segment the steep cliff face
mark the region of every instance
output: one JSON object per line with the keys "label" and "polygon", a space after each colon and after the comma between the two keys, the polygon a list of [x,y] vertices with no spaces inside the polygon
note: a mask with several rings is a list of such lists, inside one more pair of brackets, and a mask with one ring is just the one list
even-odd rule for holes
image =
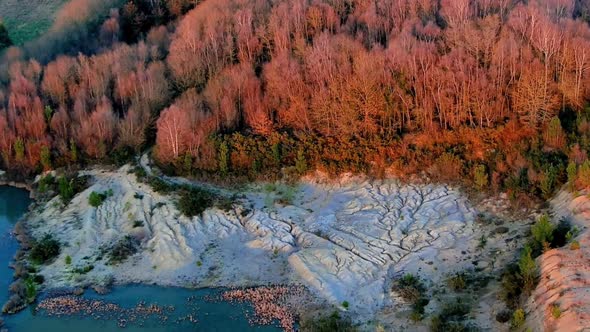
{"label": "steep cliff face", "polygon": [[590,198],[586,192],[576,197],[565,191],[561,191],[551,203],[555,218],[567,217],[580,231],[579,235],[569,244],[564,247],[550,250],[538,258],[538,263],[540,267],[540,282],[527,303],[529,325],[536,331],[581,331],[590,329],[590,229]]}

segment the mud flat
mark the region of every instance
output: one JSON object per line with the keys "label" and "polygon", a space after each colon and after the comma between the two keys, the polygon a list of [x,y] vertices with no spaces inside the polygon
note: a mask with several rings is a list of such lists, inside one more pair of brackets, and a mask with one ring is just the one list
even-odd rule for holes
{"label": "mud flat", "polygon": [[[298,185],[259,184],[231,193],[235,198],[230,209],[209,208],[199,216],[187,219],[175,206],[176,196],[157,193],[148,185],[137,180],[128,165],[116,171],[92,170],[84,172],[92,177],[92,185],[78,195],[65,207],[56,196],[28,216],[27,226],[36,238],[51,234],[63,244],[60,256],[39,271],[45,278],[47,288],[97,285],[137,283],[196,288],[213,287],[246,287],[273,284],[306,286],[319,301],[341,309],[358,323],[378,319],[387,329],[412,325],[399,311],[407,307],[391,290],[393,279],[408,273],[419,275],[431,285],[441,285],[450,274],[473,269],[491,275],[497,274],[513,257],[527,223],[504,223],[502,214],[509,209],[505,196],[473,204],[457,189],[448,186],[427,184],[405,184],[395,180],[376,181],[358,177],[342,177],[337,181],[316,177],[303,179]],[[127,238],[132,238],[139,243],[138,252],[119,264],[109,264],[108,249]],[[498,300],[489,298],[479,308],[473,319],[484,328],[499,328],[494,318]],[[113,192],[97,209],[89,205],[88,197],[93,192]],[[84,273],[73,272],[90,264],[92,269]],[[437,310],[437,301],[431,301],[427,311]],[[66,264],[66,256],[71,257],[71,264]]]}

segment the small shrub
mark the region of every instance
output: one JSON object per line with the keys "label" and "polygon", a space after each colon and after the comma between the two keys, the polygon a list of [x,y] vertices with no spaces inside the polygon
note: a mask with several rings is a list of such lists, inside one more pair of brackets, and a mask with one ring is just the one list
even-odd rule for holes
{"label": "small shrub", "polygon": [[573,241],[570,246],[570,250],[579,250],[580,248],[580,243],[577,241]]}
{"label": "small shrub", "polygon": [[485,165],[478,165],[475,167],[474,174],[474,181],[478,189],[484,189],[488,184],[488,174],[487,174]]}
{"label": "small shrub", "polygon": [[352,324],[349,320],[342,318],[338,312],[334,312],[332,315],[303,321],[301,325],[301,332],[332,332],[336,331],[341,332],[353,332],[358,331]]}
{"label": "small shrub", "polygon": [[511,324],[513,328],[519,328],[523,326],[525,322],[526,316],[524,311],[521,307],[514,312]]}
{"label": "small shrub", "polygon": [[60,177],[58,181],[58,183],[59,193],[61,198],[64,203],[68,203],[74,196],[75,195],[73,185],[71,181],[70,181],[65,177]]}
{"label": "small shrub", "polygon": [[65,204],[69,203],[74,196],[78,193],[82,191],[88,186],[88,182],[89,176],[74,176],[69,178],[65,176],[63,176],[58,179],[58,191],[63,203]]}
{"label": "small shrub", "polygon": [[152,188],[154,191],[163,194],[169,193],[175,190],[175,186],[171,185],[165,181],[157,177],[149,177],[148,179],[148,183]]}
{"label": "small shrub", "polygon": [[425,287],[420,279],[412,274],[406,274],[401,278],[397,280],[394,284],[393,290],[399,293],[402,298],[411,303],[416,303],[422,296],[425,291]]}
{"label": "small shrub", "polygon": [[501,281],[501,287],[499,296],[507,305],[511,309],[515,309],[519,303],[519,299],[522,293],[523,289],[523,280],[520,276],[519,265],[513,264],[508,266],[502,274]]}
{"label": "small shrub", "polygon": [[140,166],[135,166],[132,171],[136,176],[137,179],[140,180],[146,177],[147,175],[147,173],[144,168]]}
{"label": "small shrub", "polygon": [[50,234],[46,235],[39,241],[34,244],[30,252],[30,257],[33,262],[37,264],[43,264],[48,261],[58,256],[60,252],[60,244]]}
{"label": "small shrub", "polygon": [[126,236],[118,242],[110,249],[109,256],[109,264],[117,264],[122,262],[128,258],[136,253],[138,249],[138,245],[137,241],[130,236]]}
{"label": "small shrub", "polygon": [[38,192],[43,193],[56,190],[55,185],[56,187],[56,182],[55,178],[51,175],[48,175],[41,178],[38,183],[37,190]]}
{"label": "small shrub", "polygon": [[410,319],[414,321],[418,321],[422,319],[424,315],[426,306],[428,305],[429,301],[426,297],[426,288],[422,281],[417,277],[411,274],[407,274],[394,282],[393,290],[399,293],[402,298],[411,303],[412,307],[412,311]]}
{"label": "small shrub", "polygon": [[214,205],[223,211],[228,212],[232,210],[234,202],[234,199],[232,198],[222,197],[218,197]]}
{"label": "small shrub", "polygon": [[468,331],[469,329],[464,322],[470,310],[469,306],[460,299],[456,299],[454,302],[445,304],[440,313],[432,317],[431,321],[430,330],[434,332]]}
{"label": "small shrub", "polygon": [[452,290],[457,291],[461,291],[465,289],[467,285],[465,276],[461,273],[457,273],[457,274],[451,277],[447,280],[448,285]]}
{"label": "small shrub", "polygon": [[558,319],[560,318],[562,313],[560,308],[558,304],[552,304],[550,308],[553,318]]}
{"label": "small shrub", "polygon": [[297,154],[295,162],[295,168],[298,174],[302,175],[307,171],[308,167],[305,155],[303,150],[301,149],[297,151]]}
{"label": "small shrub", "polygon": [[478,249],[483,250],[487,244],[487,237],[486,239],[485,235],[482,235],[479,240]]}
{"label": "small shrub", "polygon": [[590,160],[586,160],[579,168],[577,174],[577,185],[581,188],[586,188],[590,187]]}
{"label": "small shrub", "polygon": [[27,277],[24,282],[25,290],[26,302],[29,303],[33,303],[35,300],[37,296],[37,286],[32,277]]}
{"label": "small shrub", "polygon": [[39,285],[44,283],[45,279],[43,275],[36,274],[33,276],[33,280],[36,284],[40,284]]}
{"label": "small shrub", "polygon": [[79,267],[73,270],[75,271],[72,272],[79,274],[86,274],[93,270],[94,268],[94,266],[92,265],[87,265],[83,267]]}
{"label": "small shrub", "polygon": [[423,320],[424,316],[423,314],[417,311],[412,311],[410,314],[410,320],[415,323],[419,322]]}
{"label": "small shrub", "polygon": [[350,308],[349,307],[349,302],[347,301],[343,301],[342,303],[342,307],[346,309]]}
{"label": "small shrub", "polygon": [[196,262],[196,265],[199,267],[203,266],[202,265],[202,263],[200,260]]}
{"label": "small shrub", "polygon": [[218,151],[219,155],[218,156],[218,160],[219,170],[222,176],[227,176],[228,172],[229,174],[230,154],[229,147],[226,141],[222,141],[219,147]]}
{"label": "small shrub", "polygon": [[208,208],[212,207],[214,204],[214,199],[213,195],[209,192],[205,190],[195,188],[191,188],[193,189],[183,191],[177,204],[177,208],[187,217],[193,217],[201,214]]}
{"label": "small shrub", "polygon": [[570,192],[576,191],[575,190],[575,185],[577,177],[577,166],[574,162],[570,162],[567,167],[566,174],[567,172],[568,186]]}
{"label": "small shrub", "polygon": [[143,221],[141,220],[135,220],[133,223],[133,228],[143,227],[144,225]]}
{"label": "small shrub", "polygon": [[536,282],[537,274],[537,267],[535,261],[531,255],[531,249],[527,246],[522,253],[518,265],[519,265],[520,275],[523,281],[523,290],[527,293],[533,290],[535,286]]}
{"label": "small shrub", "polygon": [[114,164],[118,166],[122,166],[129,162],[133,159],[134,155],[134,153],[133,149],[127,146],[125,146],[113,150],[110,154],[110,158]]}
{"label": "small shrub", "polygon": [[537,248],[546,248],[552,242],[553,238],[553,234],[555,227],[551,222],[548,215],[544,214],[540,218],[531,228],[531,232]]}
{"label": "small shrub", "polygon": [[94,191],[89,195],[88,201],[91,206],[96,208],[97,207],[98,207],[106,200],[107,196],[105,193],[98,193]]}
{"label": "small shrub", "polygon": [[71,265],[72,261],[71,255],[70,257],[68,254],[65,258],[65,264],[67,265]]}

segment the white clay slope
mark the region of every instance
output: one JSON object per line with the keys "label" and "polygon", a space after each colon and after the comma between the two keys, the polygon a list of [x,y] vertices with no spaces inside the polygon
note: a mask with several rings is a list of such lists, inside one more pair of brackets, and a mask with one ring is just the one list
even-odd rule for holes
{"label": "white clay slope", "polygon": [[[303,283],[322,298],[334,304],[349,302],[351,312],[368,317],[393,302],[390,292],[392,278],[407,273],[417,273],[436,283],[450,273],[474,267],[464,254],[475,252],[481,233],[473,222],[477,213],[459,192],[446,186],[432,185],[405,185],[394,180],[372,181],[350,178],[335,182],[320,183],[308,179],[293,190],[291,205],[278,204],[279,190],[265,191],[260,185],[242,193],[230,212],[225,212],[215,208],[208,209],[201,217],[188,218],[181,215],[174,205],[174,198],[156,193],[148,185],[138,182],[127,166],[115,172],[89,171],[94,185],[75,197],[67,207],[62,208],[58,197],[47,203],[44,210],[32,215],[28,221],[37,237],[47,233],[53,234],[65,245],[59,258],[41,271],[50,287],[93,284],[112,278],[119,282],[139,282],[196,287],[263,285],[269,283]],[[106,265],[107,257],[103,250],[128,234],[141,240],[141,251],[120,265]],[[96,209],[87,205],[91,191],[101,192],[111,190],[114,194]],[[95,268],[87,274],[73,274],[72,269],[92,264]],[[72,256],[72,266],[65,266],[66,255]]]}

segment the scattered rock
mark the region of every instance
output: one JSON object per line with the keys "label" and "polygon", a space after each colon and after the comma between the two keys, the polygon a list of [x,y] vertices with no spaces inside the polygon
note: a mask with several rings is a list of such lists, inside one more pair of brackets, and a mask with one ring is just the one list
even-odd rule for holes
{"label": "scattered rock", "polygon": [[73,289],[72,294],[76,296],[80,296],[84,294],[84,288],[80,287],[77,287]]}
{"label": "scattered rock", "polygon": [[103,285],[94,285],[92,287],[95,292],[100,295],[105,295],[110,293],[111,291],[111,289],[110,288]]}

